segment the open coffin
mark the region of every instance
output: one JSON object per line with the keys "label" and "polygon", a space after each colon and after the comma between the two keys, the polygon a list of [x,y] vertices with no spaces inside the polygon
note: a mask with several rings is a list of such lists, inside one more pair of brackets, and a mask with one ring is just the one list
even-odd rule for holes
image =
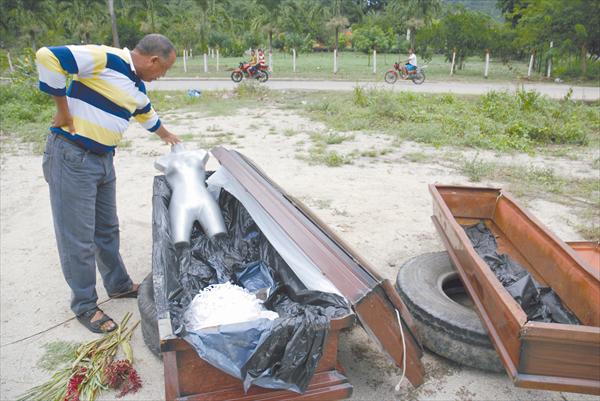
{"label": "open coffin", "polygon": [[[415,387],[423,382],[423,369],[420,362],[421,350],[411,318],[389,281],[384,280],[303,206],[270,181],[254,164],[238,153],[220,147],[211,150],[222,166],[208,179],[209,189],[224,190],[240,202],[272,246],[297,278],[310,289],[340,295],[350,304],[362,325],[399,367],[406,363],[406,376]],[[205,399],[343,399],[351,394],[351,386],[341,372],[336,359],[338,334],[340,329],[351,326],[355,314],[333,318],[320,361],[310,384],[303,394],[253,387],[245,394],[241,381],[214,368],[199,357],[189,344],[174,334],[172,316],[169,311],[169,272],[164,268],[172,263],[164,249],[170,246],[158,230],[165,225],[159,209],[165,207],[164,203],[156,194],[157,177],[153,202],[153,278],[161,347],[165,368],[166,399],[200,400]]]}
{"label": "open coffin", "polygon": [[[433,222],[471,298],[509,375],[519,387],[600,394],[600,264],[597,244],[575,243],[572,248],[559,239],[538,221],[519,206],[508,193],[499,189],[430,185],[433,202]],[[464,228],[481,222],[490,230],[496,240],[498,253],[506,254],[519,263],[539,284],[553,289],[566,308],[578,318],[580,325],[541,322],[529,320],[521,305],[512,297],[473,246]]]}

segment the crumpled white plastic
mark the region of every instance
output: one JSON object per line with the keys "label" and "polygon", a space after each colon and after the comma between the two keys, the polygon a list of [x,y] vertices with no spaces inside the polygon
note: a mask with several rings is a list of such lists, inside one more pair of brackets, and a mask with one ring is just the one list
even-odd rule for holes
{"label": "crumpled white plastic", "polygon": [[277,313],[264,308],[261,300],[257,299],[255,295],[251,293],[242,287],[226,282],[227,283],[211,285],[207,287],[194,297],[184,314],[184,322],[186,329],[191,332],[200,330],[204,328],[228,324],[250,321],[262,318],[273,320],[279,317]]}

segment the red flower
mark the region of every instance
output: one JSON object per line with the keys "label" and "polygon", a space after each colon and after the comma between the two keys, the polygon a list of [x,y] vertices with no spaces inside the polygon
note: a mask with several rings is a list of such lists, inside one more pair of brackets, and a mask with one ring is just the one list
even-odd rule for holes
{"label": "red flower", "polygon": [[105,370],[105,374],[108,387],[115,389],[120,389],[120,393],[116,396],[119,398],[129,393],[136,393],[142,386],[141,381],[137,372],[130,362],[127,360],[118,360],[110,363]]}
{"label": "red flower", "polygon": [[67,388],[67,392],[63,401],[80,401],[79,397],[80,393],[79,391],[79,387],[85,378],[85,374],[88,370],[83,366],[79,371],[72,375],[68,383]]}

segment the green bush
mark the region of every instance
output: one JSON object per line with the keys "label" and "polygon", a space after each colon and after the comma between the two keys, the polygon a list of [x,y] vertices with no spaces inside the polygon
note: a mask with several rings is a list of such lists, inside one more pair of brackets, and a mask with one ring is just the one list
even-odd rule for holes
{"label": "green bush", "polygon": [[600,76],[600,61],[596,60],[597,61],[588,61],[587,66],[586,72],[587,73],[583,74],[581,68],[581,63],[572,63],[560,65],[556,66],[553,71],[552,75],[560,78],[564,80],[567,79],[582,79],[589,80],[597,82]]}
{"label": "green bush", "polygon": [[350,96],[338,94],[327,96],[317,103],[308,106],[307,111],[333,128],[341,131],[364,130],[381,130],[393,133],[399,141],[403,138],[440,146],[445,145],[465,146],[484,149],[531,151],[537,146],[559,144],[586,145],[593,141],[600,141],[599,129],[600,118],[598,105],[575,102],[570,100],[558,101],[552,100],[533,91],[520,90],[515,93],[493,91],[479,97],[458,97],[454,95],[427,95],[412,93],[398,93],[382,90],[368,90],[356,88]]}
{"label": "green bush", "polygon": [[2,131],[7,131],[18,130],[24,123],[39,122],[44,122],[49,125],[54,109],[51,97],[44,93],[38,90],[37,86],[31,81],[23,81],[0,85],[0,116],[1,114],[0,125]]}
{"label": "green bush", "polygon": [[361,107],[365,107],[368,105],[368,101],[367,96],[364,89],[360,86],[356,86],[353,91],[353,100],[354,104]]}

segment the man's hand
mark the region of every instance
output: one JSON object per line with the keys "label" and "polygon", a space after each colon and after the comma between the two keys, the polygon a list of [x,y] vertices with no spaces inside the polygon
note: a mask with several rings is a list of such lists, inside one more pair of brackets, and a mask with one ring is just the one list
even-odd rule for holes
{"label": "man's hand", "polygon": [[156,133],[165,143],[170,145],[174,145],[181,142],[181,141],[177,135],[173,134],[164,127],[164,125],[161,125],[157,131],[156,132]]}
{"label": "man's hand", "polygon": [[67,126],[69,133],[74,134],[76,133],[72,117],[68,108],[68,104],[65,96],[53,96],[56,105],[57,111],[52,124],[53,127],[60,127]]}
{"label": "man's hand", "polygon": [[74,134],[76,133],[74,125],[72,116],[68,113],[65,114],[58,111],[53,120],[52,126],[55,127],[60,127],[67,126],[68,128],[69,133]]}

